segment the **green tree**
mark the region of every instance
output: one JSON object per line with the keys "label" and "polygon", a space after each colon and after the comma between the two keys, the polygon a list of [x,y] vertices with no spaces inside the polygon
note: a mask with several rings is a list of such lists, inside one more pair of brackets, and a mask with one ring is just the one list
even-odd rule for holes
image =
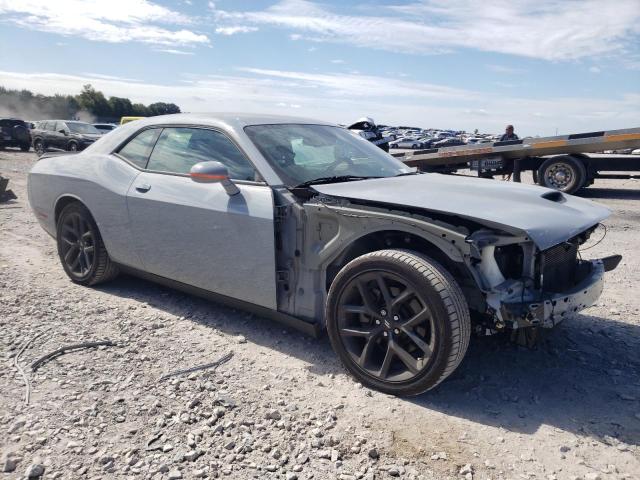
{"label": "green tree", "polygon": [[57,94],[52,96],[36,94],[28,90],[10,90],[0,86],[0,109],[2,115],[11,116],[28,120],[61,119],[70,119],[77,118],[80,111],[84,109],[96,117],[112,120],[118,119],[123,116],[146,116],[176,113],[180,113],[180,108],[172,103],[156,102],[147,107],[140,103],[132,104],[131,99],[120,97],[112,97],[106,98],[103,93],[94,89],[91,84],[83,85],[81,93],[75,96]]}
{"label": "green tree", "polygon": [[156,102],[148,106],[149,113],[151,116],[169,114],[180,113],[180,108],[176,105],[172,103]]}
{"label": "green tree", "polygon": [[148,107],[147,107],[143,104],[140,103],[136,103],[132,105],[132,109],[131,114],[133,116],[148,116],[150,115]]}
{"label": "green tree", "polygon": [[85,84],[82,91],[77,98],[78,102],[82,108],[97,116],[111,116],[110,106],[103,93],[94,89],[91,84]]}
{"label": "green tree", "polygon": [[127,98],[117,97],[111,96],[108,101],[112,116],[116,118],[120,118],[123,116],[127,116],[132,115],[133,110],[131,101]]}

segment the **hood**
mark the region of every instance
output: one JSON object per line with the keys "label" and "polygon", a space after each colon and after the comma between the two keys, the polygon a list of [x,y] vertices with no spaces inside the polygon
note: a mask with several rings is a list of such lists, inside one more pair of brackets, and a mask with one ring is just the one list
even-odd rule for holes
{"label": "hood", "polygon": [[495,227],[510,233],[526,233],[540,249],[544,250],[570,238],[595,225],[609,216],[610,210],[594,202],[541,187],[486,179],[445,175],[431,173],[417,175],[318,185],[313,185],[314,189],[322,194],[354,200],[375,202],[398,206],[407,206],[469,219],[490,227]]}
{"label": "hood", "polygon": [[101,138],[102,134],[98,133],[99,134],[79,133],[75,133],[74,135],[80,138],[88,140],[94,140],[94,141],[100,138]]}

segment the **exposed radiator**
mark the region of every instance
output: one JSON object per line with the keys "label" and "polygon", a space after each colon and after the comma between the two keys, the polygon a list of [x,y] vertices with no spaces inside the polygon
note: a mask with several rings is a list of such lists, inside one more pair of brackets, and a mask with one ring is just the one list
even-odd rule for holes
{"label": "exposed radiator", "polygon": [[543,291],[557,293],[566,291],[576,284],[576,277],[578,265],[578,243],[574,240],[570,240],[542,252]]}

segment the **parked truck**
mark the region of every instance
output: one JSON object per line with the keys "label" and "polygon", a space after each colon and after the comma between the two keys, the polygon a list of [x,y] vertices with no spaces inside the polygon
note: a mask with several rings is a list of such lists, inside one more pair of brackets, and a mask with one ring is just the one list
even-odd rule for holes
{"label": "parked truck", "polygon": [[581,133],[561,136],[535,138],[443,148],[423,150],[392,154],[407,164],[423,171],[450,173],[469,168],[474,171],[481,177],[491,178],[495,175],[511,175],[514,181],[519,182],[521,171],[531,171],[535,182],[540,185],[567,193],[573,193],[594,183],[596,178],[640,178],[640,174],[629,172],[640,172],[640,155],[628,155],[592,153],[615,150],[627,150],[640,147],[640,128]]}

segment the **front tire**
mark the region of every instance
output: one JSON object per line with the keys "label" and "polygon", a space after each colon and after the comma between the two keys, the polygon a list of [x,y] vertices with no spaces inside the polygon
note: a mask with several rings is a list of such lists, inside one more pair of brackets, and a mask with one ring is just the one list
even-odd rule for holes
{"label": "front tire", "polygon": [[417,252],[402,250],[382,250],[363,255],[350,262],[338,273],[329,291],[326,310],[327,330],[333,348],[348,371],[359,381],[366,386],[389,394],[403,396],[417,395],[435,387],[452,373],[462,361],[469,344],[471,326],[468,307],[460,287],[448,271],[435,261]]}
{"label": "front tire", "polygon": [[73,282],[86,286],[93,285],[111,280],[117,276],[118,272],[117,266],[110,258],[102,240],[98,227],[87,208],[78,202],[74,202],[64,207],[58,219],[57,226],[57,243],[59,258],[66,273]]}
{"label": "front tire", "polygon": [[38,156],[42,156],[45,152],[44,142],[40,139],[36,139],[33,144],[34,151],[35,151]]}
{"label": "front tire", "polygon": [[69,142],[67,149],[69,151],[74,152],[78,151],[78,145],[77,143],[72,141],[73,142]]}

